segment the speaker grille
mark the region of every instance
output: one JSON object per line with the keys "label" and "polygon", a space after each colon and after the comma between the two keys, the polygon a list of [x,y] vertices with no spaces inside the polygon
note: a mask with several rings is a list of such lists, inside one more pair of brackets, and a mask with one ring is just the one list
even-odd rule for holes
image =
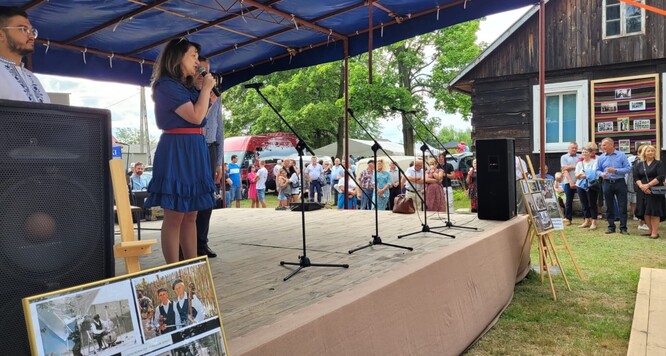
{"label": "speaker grille", "polygon": [[4,304],[0,309],[4,319],[0,331],[6,337],[0,338],[0,350],[7,354],[18,355],[29,354],[21,298],[98,280],[113,276],[113,235],[112,202],[108,164],[111,150],[110,116],[107,110],[75,108],[63,106],[4,101],[0,100],[0,161],[0,278],[13,288],[11,296],[3,299]]}

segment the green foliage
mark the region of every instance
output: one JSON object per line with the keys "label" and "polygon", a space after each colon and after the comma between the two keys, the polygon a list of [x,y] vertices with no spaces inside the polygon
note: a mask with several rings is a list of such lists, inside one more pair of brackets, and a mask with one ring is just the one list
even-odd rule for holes
{"label": "green foliage", "polygon": [[438,138],[442,143],[446,143],[452,141],[458,142],[463,141],[467,143],[471,143],[471,129],[462,130],[458,130],[451,126],[445,126],[440,130],[438,134]]}
{"label": "green foliage", "polygon": [[[118,141],[130,144],[140,144],[140,132],[139,128],[129,127],[121,127],[123,128],[118,128],[114,130],[114,135]],[[152,146],[157,145],[157,140],[154,136],[150,136],[150,142]]]}

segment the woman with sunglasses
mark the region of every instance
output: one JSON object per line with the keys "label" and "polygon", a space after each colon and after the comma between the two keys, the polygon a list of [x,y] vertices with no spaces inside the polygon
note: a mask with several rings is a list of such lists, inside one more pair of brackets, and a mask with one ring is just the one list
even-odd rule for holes
{"label": "woman with sunglasses", "polygon": [[161,241],[163,253],[167,263],[178,262],[179,244],[185,259],[195,258],[197,254],[196,235],[196,221],[197,211],[213,208],[215,202],[214,195],[215,189],[204,131],[205,119],[210,103],[210,94],[215,84],[214,78],[209,74],[204,77],[200,92],[195,88],[194,79],[198,75],[200,46],[185,39],[174,39],[167,44],[159,56],[153,70],[152,85],[156,122],[162,133],[155,154],[153,165],[153,177],[148,188],[150,194],[144,206],[161,206],[164,210],[164,218],[161,230]]}

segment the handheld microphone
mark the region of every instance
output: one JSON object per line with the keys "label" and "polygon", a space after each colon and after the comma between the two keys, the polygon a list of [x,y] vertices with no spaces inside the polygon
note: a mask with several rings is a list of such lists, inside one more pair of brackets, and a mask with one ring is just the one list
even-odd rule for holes
{"label": "handheld microphone", "polygon": [[[206,67],[200,66],[199,66],[197,70],[202,76],[206,76],[208,73],[205,68]],[[215,85],[212,90],[214,94],[218,97],[220,97],[221,94],[217,85]],[[214,73],[210,73],[216,80],[216,82],[222,77],[218,74]]]}
{"label": "handheld microphone", "polygon": [[245,84],[242,86],[246,89],[258,89],[262,87],[263,87],[264,83],[260,82],[256,82],[258,83],[251,83]]}

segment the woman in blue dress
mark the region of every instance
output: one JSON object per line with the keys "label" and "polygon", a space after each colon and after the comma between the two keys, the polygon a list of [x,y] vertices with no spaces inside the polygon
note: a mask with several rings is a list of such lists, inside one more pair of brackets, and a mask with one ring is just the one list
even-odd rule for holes
{"label": "woman in blue dress", "polygon": [[[376,202],[378,210],[385,210],[388,203],[390,193],[389,190],[391,186],[391,177],[389,173],[385,169],[384,159],[378,159],[376,167],[377,172],[377,180],[376,184],[377,194],[377,200]],[[375,202],[375,196],[373,193],[373,202]]]}
{"label": "woman in blue dress", "polygon": [[211,91],[216,81],[209,73],[204,77],[200,93],[194,86],[194,79],[198,74],[200,45],[184,39],[174,39],[166,45],[155,64],[152,77],[152,86],[156,123],[162,134],[156,149],[153,165],[153,177],[148,188],[150,194],[145,203],[145,207],[160,206],[164,209],[164,216],[161,232],[161,241],[163,253],[167,263],[178,262],[180,244],[185,259],[197,257],[196,238],[196,211],[213,208],[215,187],[209,162],[209,154],[204,134],[205,120],[211,98]]}

